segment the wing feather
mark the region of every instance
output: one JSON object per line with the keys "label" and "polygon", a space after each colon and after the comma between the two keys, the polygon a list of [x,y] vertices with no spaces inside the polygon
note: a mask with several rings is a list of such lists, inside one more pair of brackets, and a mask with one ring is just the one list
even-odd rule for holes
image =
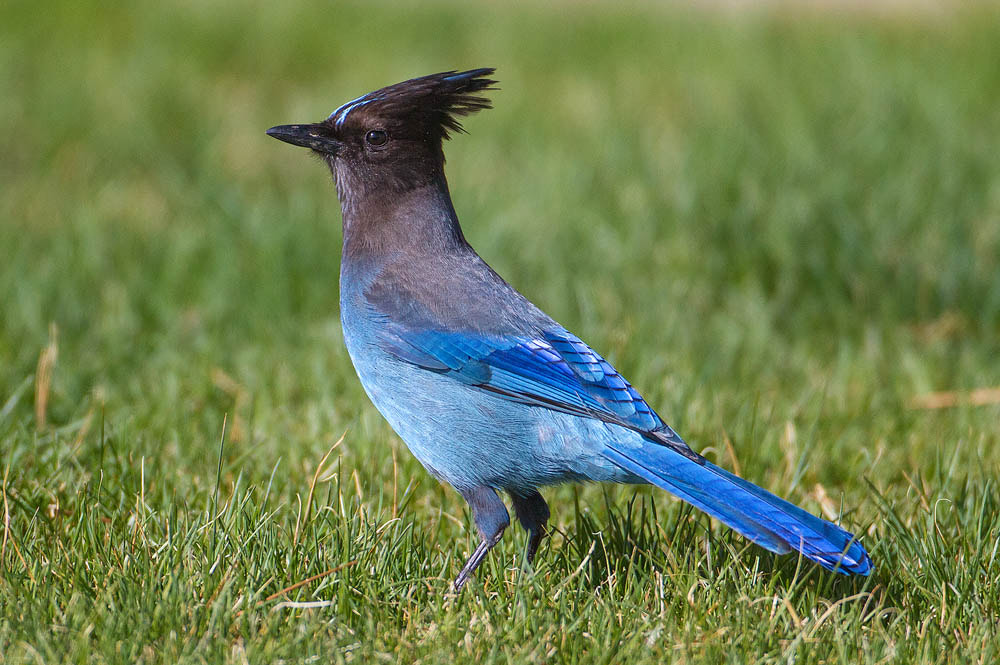
{"label": "wing feather", "polygon": [[598,419],[647,433],[667,431],[676,437],[633,387],[603,358],[578,338],[562,328],[555,328],[535,337],[490,337],[485,335],[427,330],[415,331],[388,324],[381,338],[383,348],[401,360],[501,395],[513,400]]}

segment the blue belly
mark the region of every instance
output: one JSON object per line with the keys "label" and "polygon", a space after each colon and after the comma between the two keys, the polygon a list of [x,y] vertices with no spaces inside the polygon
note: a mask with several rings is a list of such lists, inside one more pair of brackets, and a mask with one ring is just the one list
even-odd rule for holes
{"label": "blue belly", "polygon": [[428,471],[458,489],[486,486],[518,492],[567,481],[644,482],[610,463],[600,455],[606,441],[634,439],[637,446],[641,437],[635,432],[610,424],[513,402],[443,375],[407,363],[381,349],[374,338],[379,321],[368,318],[364,305],[342,293],[341,316],[347,348],[363,387],[373,403]]}

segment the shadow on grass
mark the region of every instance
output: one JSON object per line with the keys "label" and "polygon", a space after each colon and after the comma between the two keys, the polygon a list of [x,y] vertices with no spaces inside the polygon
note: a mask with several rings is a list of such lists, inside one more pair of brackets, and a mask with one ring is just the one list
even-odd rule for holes
{"label": "shadow on grass", "polygon": [[782,595],[812,593],[833,597],[843,597],[875,586],[879,581],[878,571],[868,578],[834,574],[798,556],[772,554],[748,541],[687,504],[678,502],[668,507],[658,507],[653,493],[636,493],[624,504],[615,500],[605,491],[603,495],[606,518],[601,520],[575,502],[575,525],[572,533],[558,532],[564,541],[555,555],[561,567],[578,571],[579,583],[596,592],[603,587],[611,587],[620,592],[658,583],[657,576],[673,580],[675,587],[709,584],[726,587],[731,594],[757,595],[763,593]]}

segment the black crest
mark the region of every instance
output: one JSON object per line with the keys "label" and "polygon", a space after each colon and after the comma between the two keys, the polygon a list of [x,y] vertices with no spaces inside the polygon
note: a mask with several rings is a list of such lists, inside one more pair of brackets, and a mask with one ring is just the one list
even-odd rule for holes
{"label": "black crest", "polygon": [[330,115],[326,122],[338,128],[349,122],[355,113],[359,116],[374,116],[386,122],[403,125],[418,126],[425,132],[437,132],[440,138],[448,138],[450,132],[464,132],[458,118],[491,107],[490,100],[474,93],[486,90],[494,90],[497,82],[487,77],[495,71],[492,67],[460,72],[448,71],[409,80],[374,91],[341,106]]}

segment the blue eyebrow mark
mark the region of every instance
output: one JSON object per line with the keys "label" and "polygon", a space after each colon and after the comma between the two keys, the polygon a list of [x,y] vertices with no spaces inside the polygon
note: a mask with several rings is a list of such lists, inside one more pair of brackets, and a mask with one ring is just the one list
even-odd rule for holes
{"label": "blue eyebrow mark", "polygon": [[332,113],[328,116],[327,120],[334,120],[336,126],[340,127],[345,121],[347,117],[352,111],[378,99],[369,97],[370,93],[357,98],[339,107]]}

